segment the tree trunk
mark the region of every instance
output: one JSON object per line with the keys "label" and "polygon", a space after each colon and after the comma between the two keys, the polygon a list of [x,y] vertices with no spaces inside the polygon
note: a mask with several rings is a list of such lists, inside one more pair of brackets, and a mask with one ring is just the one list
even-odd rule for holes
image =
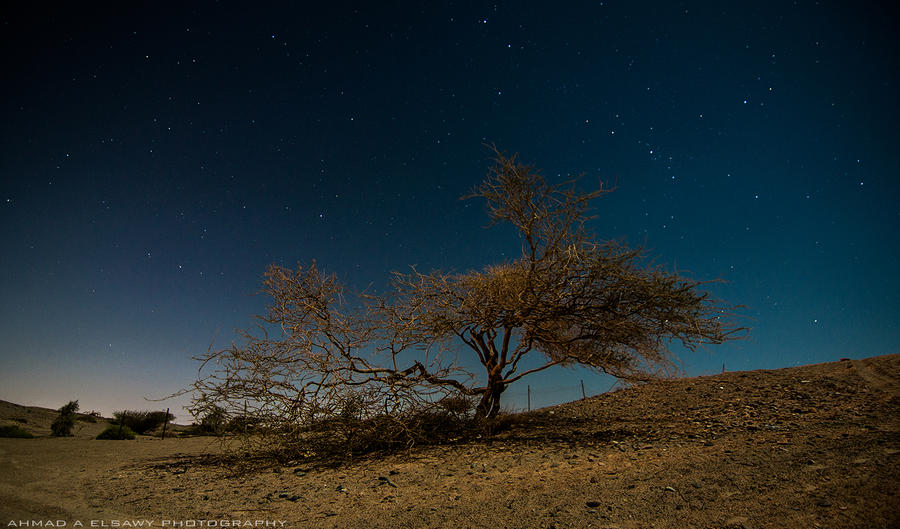
{"label": "tree trunk", "polygon": [[489,379],[487,387],[476,409],[476,418],[487,419],[493,419],[500,413],[500,407],[501,395],[506,388],[500,379]]}

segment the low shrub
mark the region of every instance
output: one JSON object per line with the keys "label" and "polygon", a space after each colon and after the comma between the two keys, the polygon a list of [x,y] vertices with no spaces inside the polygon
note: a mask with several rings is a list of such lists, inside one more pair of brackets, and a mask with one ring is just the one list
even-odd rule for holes
{"label": "low shrub", "polygon": [[74,426],[79,405],[77,400],[71,401],[59,409],[59,414],[51,425],[52,435],[60,437],[71,436],[71,432]]}
{"label": "low shrub", "polygon": [[117,425],[121,423],[135,432],[142,435],[147,433],[160,427],[167,422],[172,420],[175,417],[170,413],[167,415],[165,411],[136,411],[127,410],[123,411],[115,411],[113,424]]}
{"label": "low shrub", "polygon": [[482,425],[471,412],[474,407],[470,401],[464,397],[441,400],[436,403],[423,403],[412,409],[393,414],[379,414],[362,418],[352,413],[342,413],[301,427],[300,435],[288,434],[286,443],[282,438],[282,447],[286,453],[315,454],[327,457],[346,455],[353,456],[376,452],[408,449],[415,445],[430,445],[456,442],[475,437],[482,433]]}
{"label": "low shrub", "polygon": [[11,425],[7,426],[0,426],[0,437],[7,438],[33,438],[34,436],[29,432],[16,425]]}
{"label": "low shrub", "polygon": [[111,425],[98,435],[95,439],[116,440],[131,440],[135,438],[135,432],[127,426]]}
{"label": "low shrub", "polygon": [[201,419],[199,424],[199,428],[202,433],[208,435],[221,435],[224,431],[227,425],[227,417],[225,412],[222,408],[214,406],[205,413]]}

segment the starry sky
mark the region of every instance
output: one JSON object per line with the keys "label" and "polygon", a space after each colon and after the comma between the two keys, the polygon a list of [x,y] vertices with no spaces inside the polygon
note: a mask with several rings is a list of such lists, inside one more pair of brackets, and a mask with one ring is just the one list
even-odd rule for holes
{"label": "starry sky", "polygon": [[[772,368],[899,352],[900,278],[897,274],[900,178],[897,15],[878,3],[798,2],[292,2],[288,3],[202,2],[139,5],[128,2],[4,6],[0,14],[3,61],[0,135],[0,399],[55,408],[76,397],[84,410],[160,409],[170,405],[184,423],[182,401],[146,402],[175,392],[195,379],[198,365],[190,357],[227,344],[265,308],[266,298],[255,294],[268,263],[290,266],[313,259],[355,290],[384,287],[392,270],[472,270],[516,256],[520,242],[511,230],[487,226],[481,203],[458,200],[484,178],[491,157],[486,142],[536,165],[550,181],[584,172],[583,186],[615,183],[618,190],[599,199],[592,226],[601,237],[645,246],[659,264],[698,279],[723,279],[709,288],[714,296],[741,306],[749,338],[680,357],[687,375]],[[589,394],[607,390],[612,381],[584,371],[561,368],[536,375],[507,391],[507,405],[524,408],[527,383],[537,407],[580,397],[582,379]]]}

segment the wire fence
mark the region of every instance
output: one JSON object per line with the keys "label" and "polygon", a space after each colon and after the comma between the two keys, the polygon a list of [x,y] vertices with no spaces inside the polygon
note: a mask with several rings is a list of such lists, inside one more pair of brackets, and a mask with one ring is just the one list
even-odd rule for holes
{"label": "wire fence", "polygon": [[604,382],[579,380],[577,383],[564,385],[514,385],[503,393],[503,409],[510,413],[529,411],[574,401],[611,391],[617,387],[618,382],[614,381],[609,383]]}

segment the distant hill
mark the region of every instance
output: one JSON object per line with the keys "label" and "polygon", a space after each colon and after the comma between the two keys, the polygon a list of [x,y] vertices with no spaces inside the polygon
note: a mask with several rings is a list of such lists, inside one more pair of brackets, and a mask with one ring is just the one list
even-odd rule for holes
{"label": "distant hill", "polygon": [[[0,400],[0,426],[16,425],[36,436],[51,436],[51,425],[58,415],[58,410],[32,406],[24,406],[6,401]],[[110,424],[110,419],[79,413],[73,432],[75,437],[88,438],[93,438],[105,429]]]}
{"label": "distant hill", "polygon": [[[51,425],[58,415],[58,410],[34,406],[25,406],[6,401],[0,400],[0,426],[15,425],[38,437],[51,435]],[[94,416],[84,413],[79,413],[73,433],[74,437],[87,438],[94,438],[115,420],[111,418]],[[173,434],[189,430],[189,426],[172,423],[168,423],[167,430]],[[158,435],[159,431],[152,431],[147,434]]]}

